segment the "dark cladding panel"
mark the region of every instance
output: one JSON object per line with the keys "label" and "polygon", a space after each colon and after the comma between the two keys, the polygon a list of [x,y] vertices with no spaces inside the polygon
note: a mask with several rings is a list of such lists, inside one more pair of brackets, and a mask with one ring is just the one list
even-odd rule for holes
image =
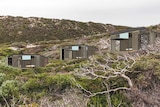
{"label": "dark cladding panel", "polygon": [[95,54],[96,50],[97,52],[98,50],[96,47],[88,46],[88,53],[87,57],[88,57]]}
{"label": "dark cladding panel", "polygon": [[61,58],[59,58],[63,60],[72,59],[87,58],[88,58],[88,55],[93,55],[95,52],[96,51],[94,47],[82,45],[73,45],[71,46],[67,46],[61,49],[61,56],[60,54]]}
{"label": "dark cladding panel", "polygon": [[116,51],[116,40],[111,40],[111,51],[114,51],[112,52]]}
{"label": "dark cladding panel", "polygon": [[14,67],[18,67],[23,69],[28,68],[43,67],[48,63],[48,58],[40,55],[14,55],[10,57],[7,58],[11,60],[12,57],[12,62],[9,62],[8,60],[8,65],[10,65]]}
{"label": "dark cladding panel", "polygon": [[36,61],[35,62],[35,67],[39,67],[43,64],[40,64],[44,62],[41,61],[41,57],[43,56],[38,55],[34,55],[33,57],[32,55],[32,60]]}
{"label": "dark cladding panel", "polygon": [[42,66],[44,67],[45,66],[48,64],[48,58],[46,57],[45,56],[43,62],[44,62]]}
{"label": "dark cladding panel", "polygon": [[157,36],[155,32],[151,31],[148,33],[150,34],[149,37],[149,43],[150,45],[155,43]]}
{"label": "dark cladding panel", "polygon": [[120,51],[126,51],[127,50],[129,46],[129,42],[128,41],[130,40],[121,40],[120,43]]}
{"label": "dark cladding panel", "polygon": [[45,67],[48,63],[48,58],[40,55],[36,55],[32,56],[32,61],[36,62],[34,63],[35,65],[35,67]]}
{"label": "dark cladding panel", "polygon": [[74,47],[78,47],[73,50],[72,48],[72,59],[83,58],[83,51],[84,53],[83,48],[85,47],[81,46],[71,46]]}
{"label": "dark cladding panel", "polygon": [[136,32],[132,32],[132,46],[133,50],[138,50],[140,47],[140,43],[139,38],[140,40],[139,31],[134,31]]}
{"label": "dark cladding panel", "polygon": [[12,66],[15,67],[21,67],[20,63],[21,57],[18,56],[20,55],[13,55],[12,58]]}
{"label": "dark cladding panel", "polygon": [[83,58],[88,58],[88,54],[89,46],[85,46],[82,48],[83,52],[82,54]]}
{"label": "dark cladding panel", "polygon": [[69,59],[69,57],[71,53],[70,52],[72,51],[67,48],[65,48],[64,51],[64,59]]}

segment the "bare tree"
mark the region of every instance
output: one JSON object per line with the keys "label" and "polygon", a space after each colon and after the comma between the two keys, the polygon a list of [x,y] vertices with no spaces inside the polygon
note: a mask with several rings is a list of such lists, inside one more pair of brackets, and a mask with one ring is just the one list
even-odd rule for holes
{"label": "bare tree", "polygon": [[[89,58],[89,61],[87,65],[81,65],[80,69],[76,69],[76,71],[75,75],[82,77],[87,77],[89,79],[94,80],[98,78],[102,78],[103,80],[103,82],[106,88],[106,90],[98,92],[91,92],[91,91],[86,89],[81,85],[74,79],[73,80],[73,81],[76,85],[78,87],[86,93],[87,93],[86,97],[91,97],[95,96],[99,94],[105,94],[107,95],[106,99],[107,97],[108,106],[111,107],[111,105],[109,93],[112,92],[120,90],[132,90],[133,88],[133,83],[129,76],[126,75],[127,72],[131,72],[130,70],[136,62],[135,57],[128,54],[120,55],[114,58],[111,54],[107,54],[104,58],[99,59],[95,57],[94,56]],[[117,78],[118,77],[122,78],[126,80],[128,84],[128,87],[124,86],[125,87],[118,87],[113,89],[109,87],[109,85],[105,82],[113,78]]]}
{"label": "bare tree", "polygon": [[111,45],[111,43],[110,39],[105,38],[107,39],[102,38],[104,39],[100,39],[96,44],[97,47],[98,45],[98,49],[102,50],[105,49],[110,49]]}

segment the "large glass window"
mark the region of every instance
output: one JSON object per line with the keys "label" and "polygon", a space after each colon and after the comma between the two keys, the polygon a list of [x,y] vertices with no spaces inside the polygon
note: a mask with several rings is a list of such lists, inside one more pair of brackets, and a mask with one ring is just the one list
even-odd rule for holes
{"label": "large glass window", "polygon": [[119,38],[124,39],[129,39],[129,33],[128,32],[126,33],[121,33],[119,36]]}
{"label": "large glass window", "polygon": [[22,60],[31,60],[31,55],[22,55]]}
{"label": "large glass window", "polygon": [[79,46],[72,46],[72,50],[74,51],[78,51],[79,50]]}

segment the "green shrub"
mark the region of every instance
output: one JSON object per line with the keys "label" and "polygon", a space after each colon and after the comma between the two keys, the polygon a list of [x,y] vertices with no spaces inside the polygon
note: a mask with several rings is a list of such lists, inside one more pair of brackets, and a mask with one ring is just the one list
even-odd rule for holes
{"label": "green shrub", "polygon": [[27,81],[25,81],[27,82],[22,85],[24,86],[22,86],[25,91],[30,92],[39,91],[41,89],[40,82],[38,78],[31,78]]}
{"label": "green shrub", "polygon": [[10,56],[14,54],[18,54],[19,52],[20,51],[15,51],[11,49],[10,50],[7,46],[4,46],[0,47],[0,56]]}
{"label": "green shrub", "polygon": [[6,79],[6,74],[2,73],[0,73],[0,87],[1,85]]}
{"label": "green shrub", "polygon": [[64,66],[64,61],[60,60],[54,60],[50,62],[47,66],[47,67],[51,67]]}
{"label": "green shrub", "polygon": [[131,102],[119,91],[117,91],[111,94],[111,102],[113,107],[117,107],[120,103],[120,107],[131,107],[131,103],[130,105]]}
{"label": "green shrub", "polygon": [[88,101],[87,107],[107,107],[107,103],[105,94],[101,95],[97,95],[93,97],[91,97],[89,103]]}
{"label": "green shrub", "polygon": [[15,97],[17,97],[19,93],[19,85],[18,81],[12,80],[7,80],[3,82],[0,88],[0,96],[3,96],[7,98],[10,98],[14,96]]}
{"label": "green shrub", "polygon": [[62,69],[67,72],[74,71],[75,67],[76,69],[75,65],[69,65],[71,66],[67,66]]}
{"label": "green shrub", "polygon": [[68,60],[70,61],[66,62],[67,65],[78,64],[79,64],[86,61],[86,59],[71,59],[73,60]]}
{"label": "green shrub", "polygon": [[46,84],[49,88],[50,93],[52,91],[57,91],[55,90],[59,91],[62,91],[66,89],[66,88],[70,88],[72,85],[71,78],[73,77],[69,74],[59,74],[55,75],[51,75],[46,78]]}
{"label": "green shrub", "polygon": [[20,74],[21,74],[21,69],[18,69],[13,67],[0,64],[0,73],[8,74],[6,76],[6,78],[13,79]]}
{"label": "green shrub", "polygon": [[103,86],[102,88],[102,79],[100,78],[96,78],[98,79],[93,80],[83,77],[84,78],[75,77],[76,80],[78,84],[79,84],[86,89],[92,92],[97,92],[105,90]]}
{"label": "green shrub", "polygon": [[160,66],[156,66],[155,70],[153,74],[155,76],[160,80]]}
{"label": "green shrub", "polygon": [[38,68],[34,68],[33,71],[37,74],[38,73],[51,72],[51,68],[49,67],[36,67]]}

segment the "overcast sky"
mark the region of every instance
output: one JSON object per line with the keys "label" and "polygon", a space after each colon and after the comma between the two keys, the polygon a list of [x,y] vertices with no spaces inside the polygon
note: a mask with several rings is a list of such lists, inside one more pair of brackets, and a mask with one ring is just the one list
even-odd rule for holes
{"label": "overcast sky", "polygon": [[107,24],[122,25],[135,27],[142,26],[148,26],[158,24],[160,24],[160,0],[0,0],[0,16],[4,16],[8,15],[12,16],[33,17],[55,18],[58,19],[67,19],[79,21],[86,22],[90,21],[95,22]]}

